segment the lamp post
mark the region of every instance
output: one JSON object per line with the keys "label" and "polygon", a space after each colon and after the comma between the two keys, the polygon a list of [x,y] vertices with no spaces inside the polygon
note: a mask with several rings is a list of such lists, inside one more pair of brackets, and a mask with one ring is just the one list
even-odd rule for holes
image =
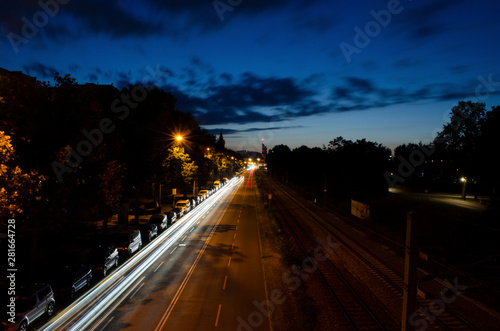
{"label": "lamp post", "polygon": [[460,180],[462,183],[462,194],[461,198],[465,200],[466,198],[466,190],[467,178],[465,177],[461,177]]}

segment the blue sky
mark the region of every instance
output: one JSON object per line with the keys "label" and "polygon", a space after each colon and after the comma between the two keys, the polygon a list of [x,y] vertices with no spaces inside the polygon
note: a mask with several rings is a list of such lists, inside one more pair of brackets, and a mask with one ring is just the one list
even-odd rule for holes
{"label": "blue sky", "polygon": [[223,130],[227,146],[233,149],[259,150],[262,137],[269,148],[284,143],[293,148],[303,145],[321,147],[338,136],[353,140],[365,138],[393,148],[400,144],[420,141],[429,142],[448,120],[449,110],[461,100],[484,101],[488,109],[500,104],[500,24],[497,1],[395,1],[305,1],[196,0],[192,1],[136,0],[5,0],[0,5],[0,67],[14,71],[22,71],[41,80],[53,82],[54,73],[71,74],[80,83],[113,84],[119,88],[132,83],[158,86],[173,93],[178,100],[177,109],[193,113],[203,127],[214,132]]}

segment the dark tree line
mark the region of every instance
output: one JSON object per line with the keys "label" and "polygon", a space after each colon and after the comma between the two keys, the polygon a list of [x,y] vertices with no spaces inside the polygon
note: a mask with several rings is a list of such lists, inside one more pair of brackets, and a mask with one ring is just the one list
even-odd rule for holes
{"label": "dark tree line", "polygon": [[[1,184],[5,186],[0,195],[0,211],[4,217],[19,217],[19,220],[49,222],[60,224],[76,219],[89,220],[106,220],[118,211],[120,203],[133,200],[141,194],[158,198],[159,186],[182,189],[195,177],[198,185],[202,185],[213,178],[217,165],[207,155],[207,147],[215,153],[216,137],[201,128],[193,116],[176,108],[176,99],[172,94],[157,88],[134,85],[120,90],[111,85],[79,84],[69,74],[63,77],[57,74],[53,86],[25,76],[11,75],[2,76],[0,82],[0,168],[6,170]],[[180,147],[196,171],[184,179],[184,183],[175,182],[165,162],[173,151],[172,146]],[[224,148],[218,152],[225,158],[238,155]],[[16,200],[6,199],[17,192],[22,192]],[[182,142],[176,142],[175,137],[178,133],[183,136]],[[7,180],[7,174],[17,181]]]}
{"label": "dark tree line", "polygon": [[397,147],[394,152],[395,156],[390,169],[394,175],[393,183],[397,185],[413,186],[433,190],[452,190],[457,191],[457,186],[461,186],[461,177],[466,180],[469,193],[477,195],[481,194],[497,198],[500,179],[496,162],[500,141],[500,107],[496,106],[487,112],[484,103],[474,103],[470,101],[461,101],[450,111],[450,120],[436,136],[431,144],[404,144]]}
{"label": "dark tree line", "polygon": [[450,111],[450,120],[429,144],[417,143],[402,144],[396,147],[392,156],[391,150],[377,143],[364,139],[353,142],[339,136],[321,148],[309,148],[305,146],[291,150],[287,145],[279,145],[270,150],[267,159],[270,174],[275,177],[302,187],[308,192],[317,196],[326,189],[329,194],[339,198],[356,198],[384,194],[390,186],[410,186],[428,190],[446,190],[458,193],[461,185],[461,179],[465,179],[469,193],[488,195],[497,199],[500,182],[497,159],[500,143],[500,106],[492,107],[491,111],[487,111],[484,103],[474,103],[470,101],[461,101]]}
{"label": "dark tree line", "polygon": [[317,196],[326,189],[329,194],[341,198],[354,198],[361,199],[366,196],[382,194],[387,191],[387,183],[384,179],[383,175],[388,166],[391,150],[379,144],[364,139],[355,141],[346,140],[342,137],[337,137],[322,148],[310,148],[302,146],[293,150],[284,145],[279,145],[270,150],[267,159],[268,168],[271,175],[304,188],[308,192]]}

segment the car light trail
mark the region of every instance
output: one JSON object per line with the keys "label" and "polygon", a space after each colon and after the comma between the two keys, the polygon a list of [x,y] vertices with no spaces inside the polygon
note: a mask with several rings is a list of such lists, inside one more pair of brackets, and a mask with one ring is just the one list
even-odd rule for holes
{"label": "car light trail", "polygon": [[253,169],[252,169],[249,175],[249,177],[247,183],[247,188],[253,188]]}
{"label": "car light trail", "polygon": [[[151,266],[156,260],[201,219],[207,214],[220,199],[233,192],[239,184],[243,181],[243,177],[238,177],[231,180],[223,187],[166,230],[155,240],[140,250],[135,256],[131,258],[118,269],[99,283],[90,291],[45,325],[40,329],[49,331],[61,329],[70,330],[79,330],[88,329],[93,322],[114,303],[116,307],[125,297],[124,293],[128,295],[135,288],[134,284],[145,270]],[[82,311],[86,312],[82,315],[78,316]],[[78,318],[73,324],[71,321]]]}

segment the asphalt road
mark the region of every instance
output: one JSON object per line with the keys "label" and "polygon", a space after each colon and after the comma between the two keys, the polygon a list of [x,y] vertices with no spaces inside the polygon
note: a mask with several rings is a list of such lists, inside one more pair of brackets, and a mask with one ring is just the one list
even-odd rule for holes
{"label": "asphalt road", "polygon": [[170,329],[185,330],[269,330],[269,314],[266,303],[265,283],[261,261],[261,254],[255,207],[255,189],[253,185],[248,185],[248,173],[234,194],[228,194],[223,198],[191,228],[146,271],[137,280],[116,302],[93,323],[91,330],[166,330]]}

